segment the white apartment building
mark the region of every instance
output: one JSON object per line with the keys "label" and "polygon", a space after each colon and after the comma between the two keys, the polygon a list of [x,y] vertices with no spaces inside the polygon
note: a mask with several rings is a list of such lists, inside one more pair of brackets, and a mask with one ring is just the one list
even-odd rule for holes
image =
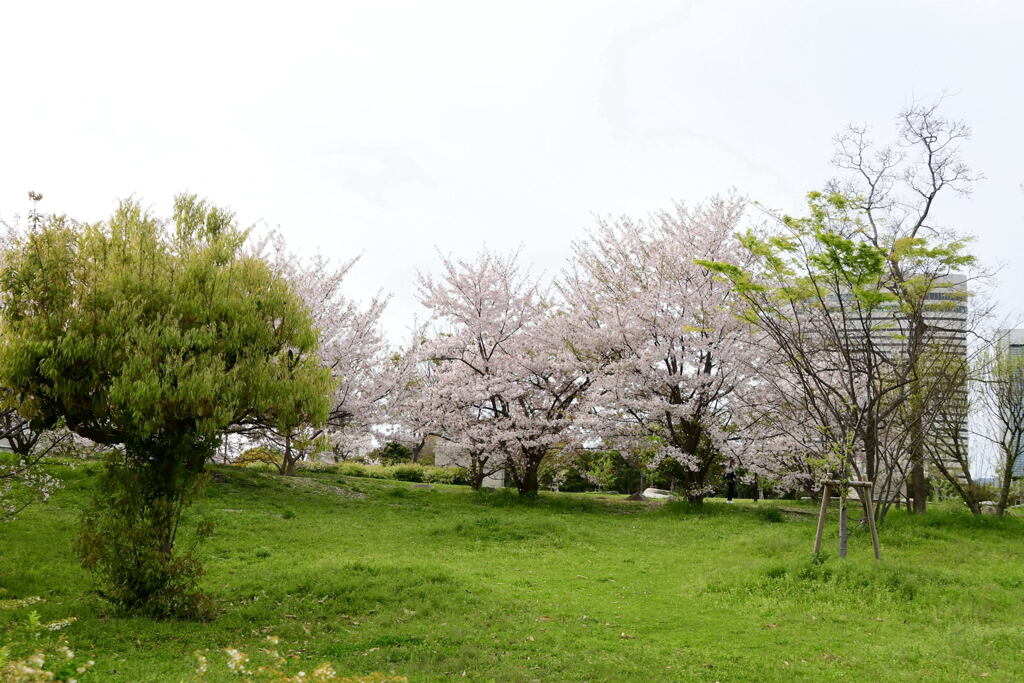
{"label": "white apartment building", "polygon": [[[966,362],[968,350],[967,335],[969,309],[965,276],[951,275],[939,280],[932,291],[925,295],[925,344],[941,351],[961,355]],[[906,358],[910,336],[910,320],[894,306],[883,305],[872,313],[869,320],[875,352],[882,357],[888,357],[897,362],[901,357]],[[947,433],[938,434],[935,426],[926,425],[924,439],[926,469],[937,448],[936,441],[942,439],[941,448],[946,451],[954,441]],[[966,422],[967,388],[966,381],[963,386],[954,391],[946,400],[959,402],[964,408],[964,417],[957,442],[966,448],[969,443],[968,427]],[[959,466],[950,462],[950,471],[959,472]],[[865,333],[855,328],[849,331],[854,336]],[[903,477],[893,472],[893,485]],[[878,481],[888,480],[888,476],[881,476]],[[905,488],[901,485],[899,489],[905,493]]]}

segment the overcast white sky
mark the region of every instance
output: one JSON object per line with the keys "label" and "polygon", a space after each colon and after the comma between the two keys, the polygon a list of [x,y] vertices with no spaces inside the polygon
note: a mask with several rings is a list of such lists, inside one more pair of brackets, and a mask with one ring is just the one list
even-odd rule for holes
{"label": "overcast white sky", "polygon": [[107,216],[118,198],[134,194],[165,215],[175,192],[194,191],[235,210],[243,223],[279,225],[296,249],[344,258],[364,254],[348,281],[350,293],[364,299],[380,289],[395,294],[385,323],[397,342],[415,312],[415,269],[436,269],[435,248],[469,257],[483,245],[504,249],[523,244],[525,257],[550,274],[557,271],[595,214],[639,214],[733,188],[772,207],[798,211],[805,193],[830,177],[831,137],[848,122],[867,122],[885,139],[900,108],[948,92],[945,114],[968,120],[975,133],[964,154],[987,177],[972,198],[940,206],[946,221],[977,233],[976,252],[987,260],[1008,262],[999,291],[1006,314],[1021,309],[1024,200],[1021,138],[1024,2],[968,2],[448,2],[239,3],[4,2],[0,14],[0,215],[8,219],[27,210],[29,188],[45,194],[42,209],[93,221]]}

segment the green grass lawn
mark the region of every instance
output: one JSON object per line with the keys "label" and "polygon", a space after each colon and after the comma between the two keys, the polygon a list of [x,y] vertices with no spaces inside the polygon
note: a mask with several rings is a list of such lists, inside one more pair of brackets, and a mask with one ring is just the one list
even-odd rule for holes
{"label": "green grass lawn", "polygon": [[[202,581],[224,611],[211,623],[163,622],[119,617],[90,593],[92,585],[70,551],[79,509],[88,495],[95,463],[70,472],[68,486],[47,505],[31,507],[18,521],[0,526],[0,640],[17,657],[66,642],[76,653],[97,663],[80,681],[193,681],[197,651],[205,651],[210,663],[205,681],[232,680],[223,648],[234,647],[256,656],[274,634],[294,673],[329,660],[341,674],[394,673],[416,681],[461,677],[478,680],[684,680],[959,679],[1024,680],[1024,519],[981,518],[937,511],[917,520],[897,511],[882,529],[883,562],[874,562],[867,532],[854,532],[846,561],[834,557],[834,519],[829,527],[831,554],[819,563],[810,557],[815,517],[782,511],[801,504],[775,501],[732,505],[711,501],[698,512],[683,504],[651,505],[592,495],[546,494],[531,504],[501,493],[474,494],[467,489],[315,474],[293,479],[223,467],[189,518],[204,517],[216,523],[216,535],[200,547],[207,574]],[[76,621],[58,632],[27,627],[32,609],[47,623],[74,616]],[[33,605],[15,606],[11,600],[42,597]]]}

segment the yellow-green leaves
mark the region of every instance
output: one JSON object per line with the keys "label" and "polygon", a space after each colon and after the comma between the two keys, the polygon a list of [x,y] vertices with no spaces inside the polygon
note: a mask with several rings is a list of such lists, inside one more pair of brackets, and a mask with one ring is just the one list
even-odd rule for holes
{"label": "yellow-green leaves", "polygon": [[263,262],[240,251],[246,234],[234,226],[231,214],[193,196],[177,197],[171,226],[155,218],[134,201],[122,202],[108,222],[81,226],[62,219],[51,219],[32,232],[21,236],[4,255],[0,282],[6,302],[0,346],[0,377],[30,410],[48,417],[66,417],[71,428],[95,440],[110,444],[161,438],[170,431],[192,432],[198,437],[213,438],[233,422],[258,413],[314,422],[325,419],[329,378],[311,356],[317,340],[307,310],[290,287]]}
{"label": "yellow-green leaves", "polygon": [[327,415],[331,378],[314,356],[317,338],[308,311],[289,284],[260,259],[242,253],[246,232],[236,229],[230,214],[190,195],[176,199],[172,225],[155,218],[134,201],[122,202],[108,222],[83,226],[57,218],[33,224],[32,231],[17,238],[2,255],[0,293],[5,303],[0,319],[0,385],[11,388],[17,408],[37,424],[52,424],[62,418],[71,430],[99,443],[125,446],[114,451],[93,506],[84,516],[79,548],[84,565],[98,572],[108,599],[131,612],[156,616],[198,617],[210,614],[208,600],[196,586],[202,568],[189,553],[175,556],[173,550],[181,509],[199,491],[204,466],[228,426],[256,418],[287,424],[322,423]]}

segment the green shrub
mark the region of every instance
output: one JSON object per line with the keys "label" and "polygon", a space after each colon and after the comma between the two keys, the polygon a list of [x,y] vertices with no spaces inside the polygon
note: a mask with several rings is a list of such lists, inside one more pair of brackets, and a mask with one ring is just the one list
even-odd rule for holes
{"label": "green shrub", "polygon": [[424,481],[431,483],[455,485],[468,485],[469,481],[466,469],[461,467],[440,467],[424,466]]}
{"label": "green shrub", "polygon": [[257,446],[246,450],[233,460],[231,464],[241,466],[245,466],[257,464],[278,465],[282,462],[282,456],[280,452],[263,446]]}
{"label": "green shrub", "polygon": [[411,465],[397,465],[390,468],[391,472],[391,478],[402,481],[415,482],[424,482],[424,477],[423,466]]}
{"label": "green shrub", "polygon": [[405,445],[395,442],[388,442],[383,446],[372,451],[368,454],[371,459],[378,461],[385,466],[411,462],[413,455],[411,450]]}
{"label": "green shrub", "polygon": [[297,464],[301,469],[309,472],[324,473],[331,473],[339,471],[339,465],[333,463],[325,462],[321,460],[314,460],[312,461],[301,461]]}
{"label": "green shrub", "polygon": [[198,588],[203,569],[193,552],[195,542],[210,534],[212,526],[200,523],[192,547],[182,552],[174,552],[173,539],[178,527],[179,509],[198,498],[210,475],[202,473],[179,485],[175,495],[153,495],[152,472],[126,466],[115,453],[108,460],[91,503],[83,512],[76,547],[83,567],[94,571],[98,580],[97,593],[128,614],[160,618],[206,619],[214,615],[214,601]]}
{"label": "green shrub", "polygon": [[344,476],[367,477],[371,476],[367,471],[367,466],[350,463],[343,463],[337,467],[337,473]]}
{"label": "green shrub", "polygon": [[361,477],[412,482],[421,482],[441,484],[468,485],[468,475],[465,469],[460,467],[439,467],[415,464],[411,463],[391,466],[371,465],[362,465],[351,463],[341,463],[335,470],[339,475],[351,477]]}

